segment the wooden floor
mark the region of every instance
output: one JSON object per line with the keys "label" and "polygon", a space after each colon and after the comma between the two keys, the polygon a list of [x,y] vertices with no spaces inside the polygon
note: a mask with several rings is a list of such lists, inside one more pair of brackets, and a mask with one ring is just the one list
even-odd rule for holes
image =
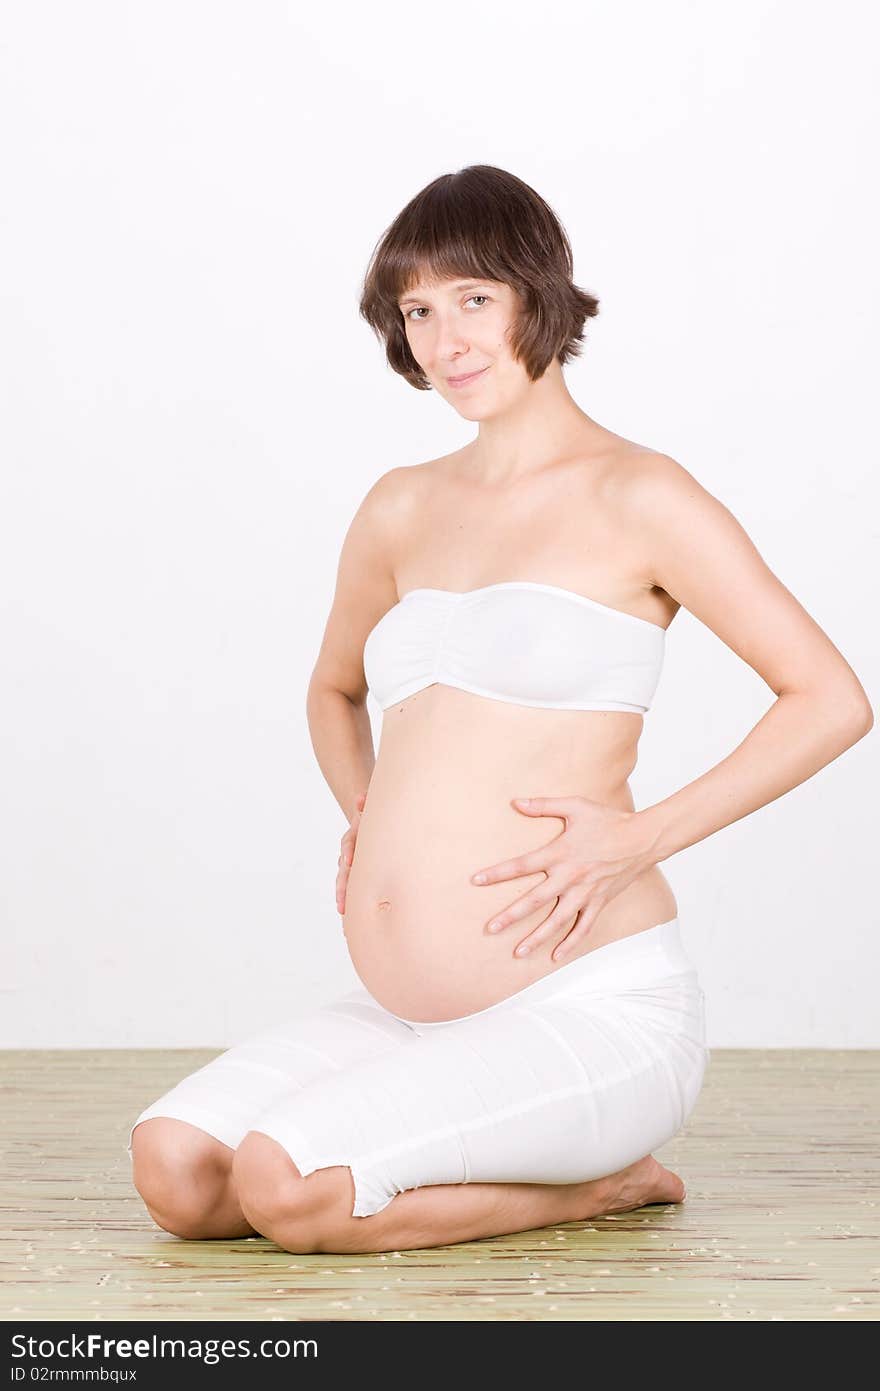
{"label": "wooden floor", "polygon": [[696,1110],[685,1130],[656,1155],[683,1176],[688,1192],[686,1203],[442,1248],[356,1256],[290,1254],[261,1238],[188,1243],[155,1226],[130,1182],[127,1129],[142,1108],[218,1050],[0,1051],[2,1254],[0,1316],[4,1321],[226,1318],[272,1320],[877,1320],[880,1304],[880,1051],[715,1050]]}

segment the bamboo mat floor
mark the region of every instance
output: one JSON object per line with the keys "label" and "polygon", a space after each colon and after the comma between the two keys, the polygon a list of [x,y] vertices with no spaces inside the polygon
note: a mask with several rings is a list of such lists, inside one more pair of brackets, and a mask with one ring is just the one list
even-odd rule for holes
{"label": "bamboo mat floor", "polygon": [[656,1156],[683,1177],[689,1194],[683,1203],[440,1248],[349,1256],[292,1254],[261,1238],[193,1242],[180,1240],[155,1225],[131,1184],[127,1129],[141,1109],[220,1050],[0,1050],[2,1248],[0,1252],[0,1320],[21,1322],[57,1319],[92,1321],[212,1319],[404,1321],[734,1320],[878,1320],[880,1308],[880,1052],[873,1050],[713,1050],[704,1088],[687,1127]]}

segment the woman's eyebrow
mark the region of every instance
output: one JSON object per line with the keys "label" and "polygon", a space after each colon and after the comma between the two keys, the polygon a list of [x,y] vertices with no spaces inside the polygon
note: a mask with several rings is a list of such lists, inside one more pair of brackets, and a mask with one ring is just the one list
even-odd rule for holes
{"label": "woman's eyebrow", "polygon": [[[452,288],[457,291],[474,286],[490,283],[482,280],[469,280],[456,283]],[[414,303],[419,302],[419,299],[425,297],[414,297],[410,296],[398,300],[399,308],[408,303]]]}

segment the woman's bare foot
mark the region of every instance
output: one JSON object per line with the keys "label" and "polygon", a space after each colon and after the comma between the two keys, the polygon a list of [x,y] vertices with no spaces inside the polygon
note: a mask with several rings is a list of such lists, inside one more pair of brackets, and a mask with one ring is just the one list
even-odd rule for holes
{"label": "woman's bare foot", "polygon": [[603,1188],[602,1204],[597,1209],[596,1181],[583,1187],[590,1190],[589,1200],[590,1212],[581,1212],[575,1220],[582,1220],[587,1217],[630,1211],[652,1203],[678,1203],[684,1199],[686,1192],[684,1183],[678,1175],[663,1166],[651,1154],[600,1181]]}

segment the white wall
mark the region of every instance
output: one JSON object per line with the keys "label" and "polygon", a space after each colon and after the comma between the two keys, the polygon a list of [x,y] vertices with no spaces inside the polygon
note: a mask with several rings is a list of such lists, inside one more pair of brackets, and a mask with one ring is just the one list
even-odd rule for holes
{"label": "white wall", "polygon": [[[877,703],[877,664],[877,273],[875,11],[857,3],[601,3],[311,7],[273,3],[19,3],[4,7],[1,84],[3,452],[0,536],[3,950],[0,1047],[221,1046],[356,983],[333,900],[344,820],[313,759],[304,698],[332,595],[340,543],[358,502],[380,472],[455,448],[474,433],[440,398],[415,392],[391,372],[355,305],[371,248],[400,207],[433,176],[476,162],[499,164],[533,184],[560,214],[574,244],[577,280],[602,298],[585,357],[565,370],[575,399],[602,424],[676,457],[739,516],[768,562],[836,642]],[[708,998],[711,1046],[877,1047],[876,738],[873,734],[791,794],[664,863]],[[637,807],[664,797],[727,755],[770,704],[773,694],[713,634],[682,610],[670,631],[666,668],[632,783]]]}

